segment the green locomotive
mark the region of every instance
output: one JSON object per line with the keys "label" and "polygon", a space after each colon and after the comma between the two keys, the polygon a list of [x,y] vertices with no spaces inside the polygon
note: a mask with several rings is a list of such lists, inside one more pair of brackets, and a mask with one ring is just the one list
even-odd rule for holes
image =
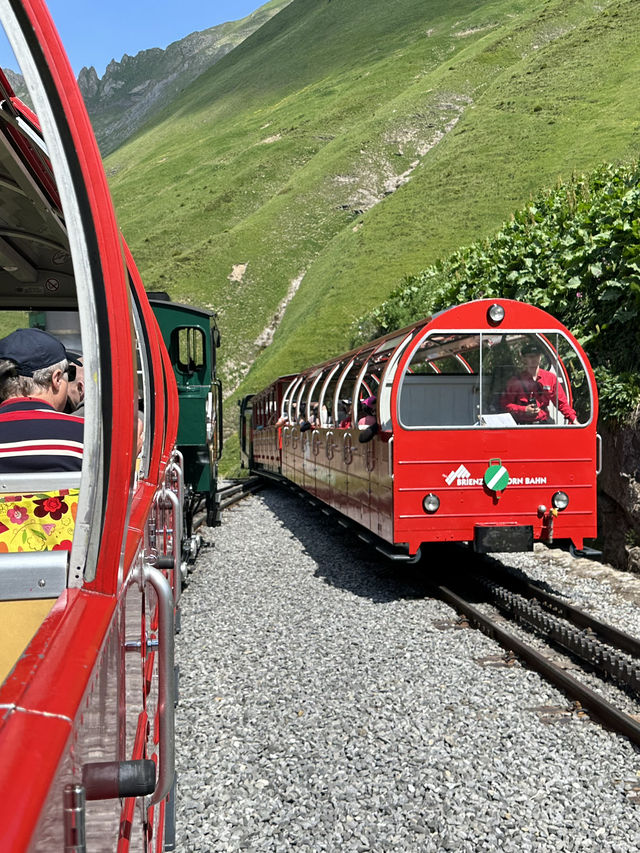
{"label": "green locomotive", "polygon": [[216,354],[221,341],[215,312],[189,305],[173,302],[166,292],[148,292],[148,298],[157,320],[172,363],[178,389],[180,409],[177,445],[184,458],[185,498],[185,535],[191,537],[196,516],[205,511],[207,526],[216,526],[221,522],[217,497],[218,462],[221,456],[223,440],[222,425],[222,384],[216,373]]}

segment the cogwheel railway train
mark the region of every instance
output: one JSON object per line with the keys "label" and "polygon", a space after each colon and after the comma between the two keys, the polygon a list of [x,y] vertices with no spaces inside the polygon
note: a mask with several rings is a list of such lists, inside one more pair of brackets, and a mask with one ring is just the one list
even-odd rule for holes
{"label": "cogwheel railway train", "polygon": [[[76,81],[43,0],[1,0],[0,19],[25,80],[38,117],[16,97],[4,73],[0,72],[0,303],[3,334],[28,324],[49,330],[84,358],[85,400],[83,459],[81,473],[0,474],[0,507],[9,508],[0,527],[0,796],[1,848],[7,851],[158,851],[174,849],[174,708],[177,692],[173,660],[174,628],[186,563],[198,550],[197,522],[201,514],[212,525],[218,517],[215,495],[218,457],[221,449],[221,388],[215,372],[219,334],[212,313],[170,302],[164,294],[154,294],[151,306],[130,253],[118,229],[101,159]],[[62,511],[68,540],[56,546],[46,542]],[[29,501],[47,509],[51,517],[32,517]]]}
{"label": "cogwheel railway train", "polygon": [[577,550],[596,535],[596,476],[600,466],[601,443],[597,431],[597,393],[593,373],[584,350],[565,327],[543,310],[514,300],[478,300],[454,307],[297,374],[281,377],[262,391],[241,400],[240,437],[242,464],[259,474],[290,481],[362,527],[379,549],[398,559],[417,559],[424,542],[467,542],[480,552],[531,550],[535,541],[568,540]]}

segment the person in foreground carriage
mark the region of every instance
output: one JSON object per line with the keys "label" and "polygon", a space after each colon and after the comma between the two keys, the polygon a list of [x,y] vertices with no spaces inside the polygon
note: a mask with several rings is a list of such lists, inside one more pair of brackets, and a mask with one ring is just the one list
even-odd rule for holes
{"label": "person in foreground carriage", "polygon": [[0,341],[0,433],[0,473],[80,471],[82,466],[83,442],[83,419],[63,413],[67,403],[69,356],[63,344],[48,332],[33,327],[17,330]]}
{"label": "person in foreground carriage", "polygon": [[537,344],[530,342],[522,346],[521,353],[525,369],[509,380],[502,401],[502,408],[511,414],[517,423],[526,424],[543,424],[553,422],[549,410],[549,405],[552,401],[570,424],[574,424],[576,417],[576,412],[570,405],[565,393],[553,373],[540,367],[542,351]]}

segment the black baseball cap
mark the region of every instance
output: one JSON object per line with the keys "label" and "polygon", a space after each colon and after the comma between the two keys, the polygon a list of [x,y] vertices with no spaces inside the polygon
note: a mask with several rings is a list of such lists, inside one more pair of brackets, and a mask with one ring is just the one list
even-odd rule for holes
{"label": "black baseball cap", "polygon": [[65,360],[78,364],[77,356],[67,352],[63,344],[55,337],[48,332],[35,328],[25,328],[17,330],[0,340],[0,359],[12,361],[15,365],[19,375],[27,377],[33,377],[34,372]]}

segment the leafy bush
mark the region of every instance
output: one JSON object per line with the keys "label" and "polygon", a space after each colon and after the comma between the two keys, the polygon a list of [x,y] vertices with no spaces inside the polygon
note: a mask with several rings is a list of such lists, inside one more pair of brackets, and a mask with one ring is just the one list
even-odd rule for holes
{"label": "leafy bush", "polygon": [[494,236],[465,247],[417,275],[405,278],[388,300],[356,324],[354,339],[365,340],[411,323],[419,317],[471,299],[500,297],[529,302],[550,312],[571,330],[589,354],[599,386],[602,416],[607,422],[637,423],[640,406],[639,348],[640,308],[640,163],[620,166],[604,165],[588,176],[574,176],[571,180],[543,193],[516,214]]}

